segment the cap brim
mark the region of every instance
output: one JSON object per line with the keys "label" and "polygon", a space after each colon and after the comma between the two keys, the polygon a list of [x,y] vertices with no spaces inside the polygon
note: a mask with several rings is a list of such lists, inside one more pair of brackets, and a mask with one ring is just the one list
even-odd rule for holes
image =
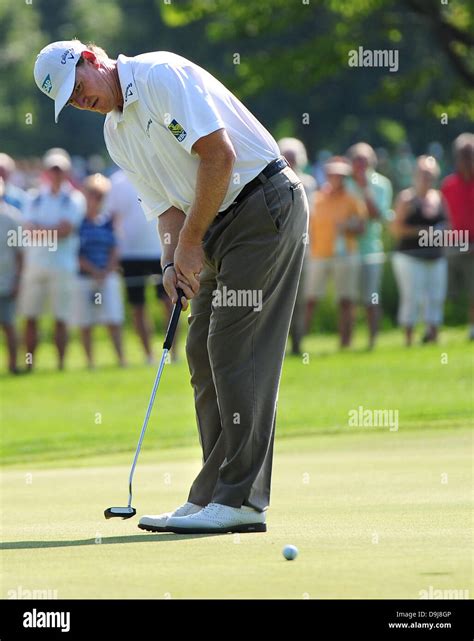
{"label": "cap brim", "polygon": [[57,124],[59,115],[62,110],[70,98],[74,88],[75,82],[75,76],[76,66],[72,67],[72,68],[70,73],[62,85],[55,100],[55,121]]}

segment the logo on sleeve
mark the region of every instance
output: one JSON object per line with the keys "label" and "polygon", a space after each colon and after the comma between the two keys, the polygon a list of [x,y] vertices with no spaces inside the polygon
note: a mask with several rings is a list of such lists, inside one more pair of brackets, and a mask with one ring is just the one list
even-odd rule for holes
{"label": "logo on sleeve", "polygon": [[182,142],[185,138],[187,134],[187,133],[181,125],[180,125],[174,118],[168,126],[168,128],[178,141],[178,142]]}
{"label": "logo on sleeve", "polygon": [[53,86],[52,83],[49,73],[45,78],[42,84],[42,89],[48,94],[50,94],[51,91]]}

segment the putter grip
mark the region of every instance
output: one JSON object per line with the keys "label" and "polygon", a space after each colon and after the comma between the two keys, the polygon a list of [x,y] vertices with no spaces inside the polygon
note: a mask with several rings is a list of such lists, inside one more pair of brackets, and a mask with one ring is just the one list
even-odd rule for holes
{"label": "putter grip", "polygon": [[178,299],[174,307],[170,321],[167,330],[165,338],[163,345],[163,349],[171,349],[175,333],[178,323],[182,307],[181,297],[184,296],[184,292],[179,288],[177,290],[178,295]]}

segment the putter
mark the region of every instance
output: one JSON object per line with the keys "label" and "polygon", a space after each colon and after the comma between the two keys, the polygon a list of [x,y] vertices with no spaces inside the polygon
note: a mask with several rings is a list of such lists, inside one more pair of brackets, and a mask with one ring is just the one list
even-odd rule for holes
{"label": "putter", "polygon": [[163,351],[162,356],[155,379],[149,403],[136,450],[131,469],[129,479],[129,498],[127,507],[113,507],[107,508],[104,512],[105,519],[116,518],[128,519],[136,515],[136,509],[132,507],[132,485],[134,473],[149,419],[167,355],[171,348],[182,308],[181,298],[184,294],[181,289],[177,288],[178,299],[174,307],[173,312],[167,330],[163,346]]}

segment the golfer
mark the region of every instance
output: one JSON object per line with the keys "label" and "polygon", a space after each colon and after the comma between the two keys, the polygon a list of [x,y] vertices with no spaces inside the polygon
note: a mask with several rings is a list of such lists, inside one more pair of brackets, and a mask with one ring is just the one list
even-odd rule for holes
{"label": "golfer", "polygon": [[146,218],[157,219],[163,250],[162,258],[164,287],[175,304],[179,286],[192,304],[186,349],[195,401],[198,428],[203,452],[203,465],[190,490],[187,502],[173,512],[141,518],[139,528],[148,530],[197,533],[266,532],[266,511],[269,505],[277,397],[284,354],[302,263],[307,230],[308,206],[302,183],[280,155],[276,141],[239,100],[208,72],[179,55],[162,51],[111,60],[101,48],[74,40],[49,44],[39,53],[33,73],[38,87],[55,102],[55,121],[66,104],[106,115],[103,135],[112,160],[123,169],[137,189]]}

